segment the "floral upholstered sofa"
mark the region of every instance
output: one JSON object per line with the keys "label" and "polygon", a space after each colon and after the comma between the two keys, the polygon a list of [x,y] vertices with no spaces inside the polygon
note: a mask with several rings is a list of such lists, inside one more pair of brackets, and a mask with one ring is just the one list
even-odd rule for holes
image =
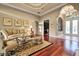
{"label": "floral upholstered sofa", "polygon": [[5,45],[4,48],[6,52],[5,55],[13,55],[15,52],[20,51],[23,49],[31,48],[32,46],[37,45],[43,43],[42,40],[41,36],[30,37],[30,33],[31,32],[27,33],[28,31],[24,29],[17,29],[9,28],[1,31],[5,34],[4,45]]}

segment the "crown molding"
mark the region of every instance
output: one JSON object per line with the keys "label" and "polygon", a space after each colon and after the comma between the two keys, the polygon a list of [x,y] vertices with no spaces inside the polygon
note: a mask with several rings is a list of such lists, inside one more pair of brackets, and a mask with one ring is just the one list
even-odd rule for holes
{"label": "crown molding", "polygon": [[59,5],[54,8],[50,9],[47,11],[41,14],[41,16],[42,16],[51,12],[67,4],[66,2],[65,4],[63,4]]}
{"label": "crown molding", "polygon": [[36,12],[35,12],[21,8],[18,7],[10,4],[8,3],[2,3],[2,5],[6,6],[17,9],[17,10],[27,12],[25,13],[29,13],[37,16],[43,16],[49,13],[50,12],[51,12],[67,4],[67,3],[62,4],[57,6],[54,8],[47,10],[47,11],[40,14],[39,14]]}
{"label": "crown molding", "polygon": [[26,10],[22,8],[17,7],[13,5],[6,3],[1,4],[5,6],[6,6],[17,9],[18,10],[23,11],[27,13],[30,13],[34,15],[40,16],[41,15],[35,12],[29,11],[31,10]]}

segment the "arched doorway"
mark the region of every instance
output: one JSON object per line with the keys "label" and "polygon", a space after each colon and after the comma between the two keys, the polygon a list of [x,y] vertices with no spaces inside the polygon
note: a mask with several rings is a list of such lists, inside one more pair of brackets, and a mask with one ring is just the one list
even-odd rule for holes
{"label": "arched doorway", "polygon": [[[79,26],[79,22],[78,18],[79,20],[79,15],[77,10],[71,5],[67,5],[63,7],[60,12],[59,17],[61,17],[63,18],[63,34],[68,35],[72,36],[71,35],[75,36],[79,36],[79,32],[78,28],[79,30],[78,24]],[[60,30],[62,26],[57,25],[59,26],[59,28]],[[58,21],[59,23],[61,22],[59,21]],[[59,18],[59,19],[60,19],[61,18]],[[60,25],[61,25],[61,24],[60,23]]]}

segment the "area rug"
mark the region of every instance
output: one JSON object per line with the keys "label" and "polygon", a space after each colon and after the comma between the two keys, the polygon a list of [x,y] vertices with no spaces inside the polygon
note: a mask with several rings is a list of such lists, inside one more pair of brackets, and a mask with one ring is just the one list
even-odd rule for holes
{"label": "area rug", "polygon": [[32,47],[28,49],[26,49],[16,53],[15,55],[18,56],[28,56],[44,48],[52,44],[46,41],[44,41],[43,44],[37,45]]}

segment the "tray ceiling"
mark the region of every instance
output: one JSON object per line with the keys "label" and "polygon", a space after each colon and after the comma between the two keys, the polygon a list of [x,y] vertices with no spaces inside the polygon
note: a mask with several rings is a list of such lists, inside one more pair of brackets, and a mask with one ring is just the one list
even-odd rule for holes
{"label": "tray ceiling", "polygon": [[37,9],[42,8],[46,5],[48,4],[42,3],[27,3],[29,4],[25,4],[28,5],[30,7],[35,8],[39,8]]}
{"label": "tray ceiling", "polygon": [[9,6],[7,7],[15,8],[22,11],[34,14],[35,15],[41,16],[47,14],[47,13],[52,11],[65,5],[64,3],[4,3],[1,5]]}

